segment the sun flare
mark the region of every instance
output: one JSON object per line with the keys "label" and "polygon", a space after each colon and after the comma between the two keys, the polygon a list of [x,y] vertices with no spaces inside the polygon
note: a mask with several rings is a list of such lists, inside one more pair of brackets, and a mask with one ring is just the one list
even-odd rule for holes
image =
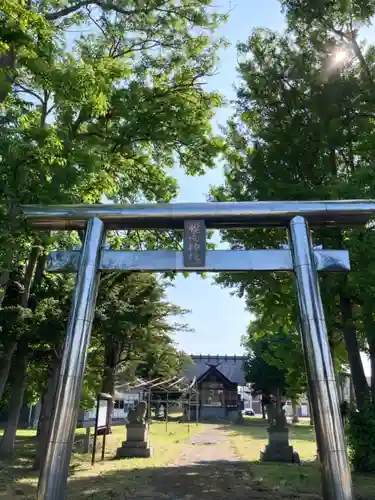
{"label": "sun flare", "polygon": [[346,62],[349,56],[349,54],[347,50],[341,47],[340,48],[336,48],[332,55],[332,61],[334,65],[334,66],[338,66]]}

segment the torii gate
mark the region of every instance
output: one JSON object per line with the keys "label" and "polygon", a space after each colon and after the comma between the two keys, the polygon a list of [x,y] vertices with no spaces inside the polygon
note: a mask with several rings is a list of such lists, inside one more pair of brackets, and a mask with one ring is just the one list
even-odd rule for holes
{"label": "torii gate", "polygon": [[[364,225],[375,213],[375,202],[370,200],[345,201],[271,202],[118,205],[23,206],[25,218],[32,228],[42,230],[86,230],[82,250],[67,252],[52,252],[49,257],[47,267],[50,272],[77,272],[77,280],[69,320],[50,434],[38,487],[38,500],[64,500],[78,409],[101,271],[146,271],[153,272],[170,271],[294,271],[300,314],[301,332],[321,466],[323,495],[325,500],[353,500],[353,490],[335,380],[318,280],[318,271],[350,271],[348,251],[320,250],[314,248],[310,236],[309,226],[349,226]],[[284,227],[288,230],[290,248],[270,250],[226,251],[206,251],[206,227],[220,229],[267,227]],[[184,230],[184,251],[113,251],[103,249],[105,230],[127,228]]]}

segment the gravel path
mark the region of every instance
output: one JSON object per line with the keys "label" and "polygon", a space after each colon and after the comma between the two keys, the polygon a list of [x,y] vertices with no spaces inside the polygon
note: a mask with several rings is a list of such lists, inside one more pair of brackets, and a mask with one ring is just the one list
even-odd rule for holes
{"label": "gravel path", "polygon": [[[148,475],[142,486],[133,489],[132,494],[123,498],[135,500],[283,500],[302,499],[300,496],[285,496],[265,488],[255,480],[249,463],[241,460],[236,454],[235,450],[222,427],[210,425],[201,433],[192,437],[185,445],[181,455],[166,467],[152,470]],[[303,497],[303,499],[317,500],[316,497]]]}
{"label": "gravel path", "polygon": [[186,444],[181,454],[173,463],[169,464],[169,467],[177,467],[202,464],[212,462],[228,463],[237,462],[240,460],[236,454],[234,447],[230,443],[225,435],[221,433],[217,426],[211,426],[206,428],[203,432],[192,437]]}
{"label": "gravel path", "polygon": [[[213,425],[207,424],[202,432],[193,436],[183,445],[180,455],[167,465],[159,467],[152,466],[120,470],[114,470],[112,478],[110,473],[96,477],[92,484],[92,489],[84,482],[85,495],[81,497],[87,500],[322,500],[319,496],[309,494],[299,490],[292,494],[280,491],[278,487],[270,488],[263,481],[263,476],[269,473],[265,466],[260,474],[254,463],[241,460],[237,455],[228,431],[232,430],[231,426]],[[74,494],[73,499],[81,498]],[[245,434],[242,439],[248,439]]]}

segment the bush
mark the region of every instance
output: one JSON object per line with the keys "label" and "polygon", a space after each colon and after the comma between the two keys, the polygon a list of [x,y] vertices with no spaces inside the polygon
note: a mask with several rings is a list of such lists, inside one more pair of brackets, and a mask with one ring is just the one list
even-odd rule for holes
{"label": "bush", "polygon": [[350,415],[347,427],[347,431],[349,450],[349,457],[353,467],[356,472],[375,472],[375,404],[368,402],[360,412],[352,412]]}

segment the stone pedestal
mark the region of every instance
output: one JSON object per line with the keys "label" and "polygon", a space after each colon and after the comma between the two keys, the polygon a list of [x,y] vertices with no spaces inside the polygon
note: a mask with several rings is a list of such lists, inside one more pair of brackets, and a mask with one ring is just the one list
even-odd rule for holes
{"label": "stone pedestal", "polygon": [[245,420],[243,415],[241,411],[237,411],[236,413],[234,422],[238,425],[243,425],[245,424]]}
{"label": "stone pedestal", "polygon": [[89,426],[87,429],[86,427],[86,432],[83,444],[83,453],[89,453],[90,449],[91,437],[91,429]]}
{"label": "stone pedestal", "polygon": [[288,439],[289,429],[286,427],[271,426],[267,429],[269,434],[269,441],[266,447],[260,454],[260,461],[278,462],[300,463],[300,459],[298,454],[290,444]]}
{"label": "stone pedestal", "polygon": [[117,449],[116,458],[149,458],[152,454],[152,450],[149,445],[148,438],[148,423],[130,423],[126,425],[127,432],[126,441],[123,442],[121,447]]}

